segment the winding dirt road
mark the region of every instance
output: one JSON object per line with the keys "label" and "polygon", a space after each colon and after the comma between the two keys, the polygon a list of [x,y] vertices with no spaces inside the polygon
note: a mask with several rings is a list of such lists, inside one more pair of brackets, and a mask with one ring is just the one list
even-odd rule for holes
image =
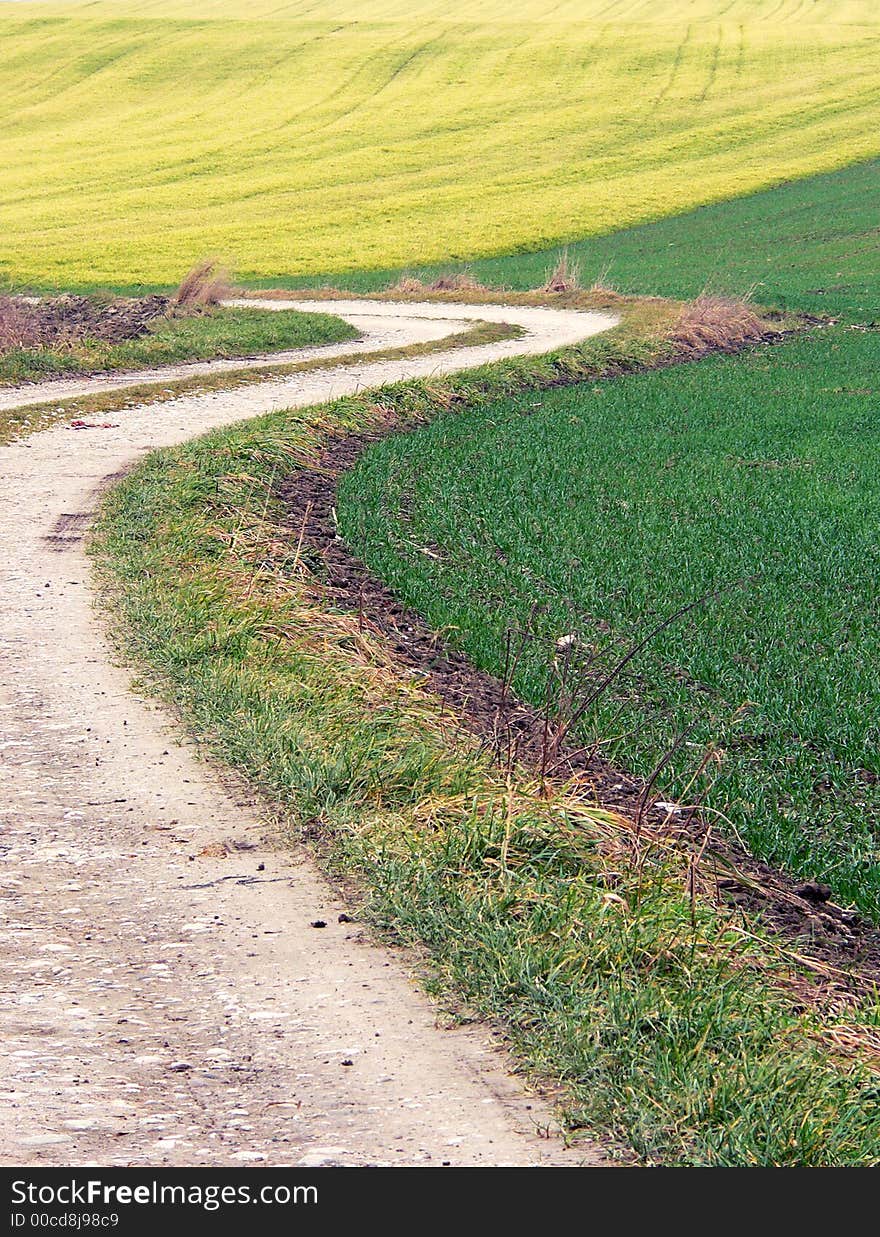
{"label": "winding dirt road", "polygon": [[[22,1165],[584,1164],[601,1162],[599,1149],[582,1143],[570,1151],[546,1131],[552,1123],[546,1106],[526,1093],[488,1030],[447,1029],[409,974],[407,957],[368,941],[306,855],[276,846],[268,823],[240,786],[223,784],[158,707],[132,693],[130,673],[116,665],[93,606],[82,540],[103,490],[145,452],[239,419],[411,376],[466,368],[503,356],[551,351],[614,325],[611,316],[516,307],[350,302],[270,302],[270,307],[322,308],[351,320],[362,333],[363,365],[328,368],[222,392],[190,396],[113,413],[117,428],[74,431],[63,425],[0,449],[0,784],[0,1163]],[[527,334],[518,340],[389,362],[369,362],[369,351],[448,335],[476,318],[520,324]],[[151,377],[141,374],[3,391],[8,407]],[[187,365],[158,376],[195,372]]]}

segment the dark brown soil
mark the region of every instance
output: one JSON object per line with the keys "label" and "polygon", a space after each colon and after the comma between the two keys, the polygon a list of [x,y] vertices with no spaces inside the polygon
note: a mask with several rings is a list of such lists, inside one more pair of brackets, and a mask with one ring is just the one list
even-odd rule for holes
{"label": "dark brown soil", "polygon": [[87,340],[98,340],[113,344],[140,337],[148,331],[152,323],[168,311],[169,299],[158,295],[139,298],[112,298],[66,295],[32,302],[20,297],[0,297],[0,349],[23,348],[57,348],[72,345]]}
{"label": "dark brown soil", "polygon": [[[417,613],[407,608],[339,540],[335,518],[336,486],[341,475],[352,468],[369,444],[405,428],[392,416],[371,432],[329,439],[315,465],[290,475],[279,489],[287,508],[289,537],[323,564],[322,588],[333,607],[358,614],[364,627],[384,636],[402,668],[423,675],[424,686],[502,763],[514,758],[537,773],[548,768],[546,713],[514,697],[502,680],[474,667],[462,653],[450,647]],[[831,900],[829,890],[815,882],[801,883],[749,856],[742,848],[713,834],[701,868],[714,873],[711,882],[718,904],[727,907],[746,926],[754,927],[756,921],[784,938],[799,954],[835,971],[821,986],[852,990],[880,984],[880,932]],[[592,790],[598,804],[666,834],[690,851],[698,851],[706,841],[707,825],[697,812],[682,811],[672,816],[656,804],[660,798],[644,781],[564,743],[553,754],[553,779],[573,777]]]}

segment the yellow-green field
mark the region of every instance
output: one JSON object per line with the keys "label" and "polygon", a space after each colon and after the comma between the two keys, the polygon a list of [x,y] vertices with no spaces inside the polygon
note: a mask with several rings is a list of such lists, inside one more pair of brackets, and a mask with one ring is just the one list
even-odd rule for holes
{"label": "yellow-green field", "polygon": [[535,247],[659,216],[880,153],[880,8],[875,0],[427,0],[253,0],[33,3],[0,1],[0,281],[76,285],[175,282],[193,259],[207,253],[223,255],[241,277],[363,269]]}

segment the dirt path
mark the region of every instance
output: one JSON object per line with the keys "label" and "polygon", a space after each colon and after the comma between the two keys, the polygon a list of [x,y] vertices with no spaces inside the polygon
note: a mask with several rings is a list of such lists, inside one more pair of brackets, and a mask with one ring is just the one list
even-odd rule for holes
{"label": "dirt path", "polygon": [[[405,307],[401,306],[401,315],[390,318],[360,313],[345,314],[346,319],[360,332],[358,340],[255,355],[248,358],[234,358],[211,361],[195,361],[153,368],[96,375],[54,379],[12,387],[0,387],[0,409],[71,398],[145,383],[169,381],[209,374],[303,361],[325,360],[329,363],[335,357],[370,353],[416,343],[428,343],[466,327],[466,322],[406,316]],[[250,300],[229,303],[272,310],[291,307],[286,302]],[[325,312],[334,313],[332,303]]]}
{"label": "dirt path", "polygon": [[[82,396],[144,383],[168,381],[270,365],[319,360],[331,362],[334,357],[364,354],[366,362],[370,353],[416,344],[428,343],[464,331],[474,320],[522,324],[537,337],[551,340],[540,349],[529,347],[529,340],[513,340],[493,346],[492,357],[518,355],[530,351],[542,351],[581,339],[584,318],[612,320],[607,315],[517,307],[509,310],[498,305],[400,304],[364,301],[288,301],[251,299],[231,301],[227,304],[272,310],[286,309],[317,310],[343,317],[359,331],[359,340],[229,359],[184,363],[156,368],[71,378],[61,378],[0,388],[0,410]],[[427,361],[430,370],[444,368],[436,354]],[[478,356],[471,361],[464,359],[454,368],[465,368],[482,362]],[[284,392],[291,390],[286,380],[279,384]],[[483,350],[474,347],[467,352],[475,355]]]}
{"label": "dirt path", "polygon": [[333,312],[370,322],[374,348],[387,332],[451,331],[456,323],[495,317],[527,328],[523,339],[441,355],[310,372],[273,382],[114,413],[119,428],[76,432],[61,426],[0,450],[0,842],[0,1164],[490,1164],[597,1163],[598,1149],[540,1136],[551,1120],[543,1104],[525,1094],[487,1031],[439,1029],[436,1010],[408,976],[405,957],[367,942],[306,856],[273,846],[267,825],[240,789],[224,787],[158,709],[131,693],[130,674],[115,665],[93,608],[82,540],[102,489],[143,453],[237,419],[412,375],[463,368],[512,353],[544,352],[611,326],[608,316],[536,309],[352,302],[332,305]]}

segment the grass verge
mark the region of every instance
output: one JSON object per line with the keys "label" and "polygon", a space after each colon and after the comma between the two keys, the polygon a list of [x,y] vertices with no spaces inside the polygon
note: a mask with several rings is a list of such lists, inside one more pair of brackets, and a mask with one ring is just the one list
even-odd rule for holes
{"label": "grass verge", "polygon": [[502,1018],[525,1068],[555,1090],[572,1138],[581,1130],[611,1134],[641,1163],[819,1165],[880,1163],[880,1111],[876,1073],[870,1068],[880,1014],[866,1001],[858,1006],[798,970],[775,944],[698,898],[694,857],[645,835],[564,785],[548,797],[515,770],[500,774],[409,677],[401,677],[387,646],[354,618],[330,610],[275,493],[281,478],[311,462],[328,435],[367,430],[392,412],[416,425],[456,406],[487,404],[505,395],[557,386],[670,359],[672,347],[660,334],[638,329],[634,314],[618,329],[560,354],[501,363],[462,375],[400,384],[314,408],[277,413],[150,456],[107,499],[91,546],[126,647],[212,755],[243,771],[301,836],[314,839],[333,872],[357,879],[363,913],[377,928],[430,949],[435,983],[478,1015]]}

